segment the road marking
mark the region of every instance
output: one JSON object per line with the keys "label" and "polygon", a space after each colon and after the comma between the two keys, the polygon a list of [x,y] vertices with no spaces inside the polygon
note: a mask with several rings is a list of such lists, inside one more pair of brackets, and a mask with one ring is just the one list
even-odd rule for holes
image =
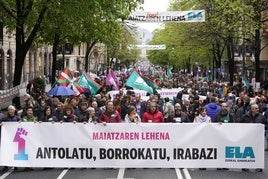
{"label": "road marking", "polygon": [[5,178],[12,173],[12,169],[10,169],[2,175],[1,174],[0,179],[4,179]]}
{"label": "road marking", "polygon": [[187,168],[185,168],[183,169],[184,175],[186,178],[187,179],[191,179],[191,177]]}
{"label": "road marking", "polygon": [[177,176],[178,179],[183,179],[182,173],[181,173],[180,169],[177,168],[175,169]]}
{"label": "road marking", "polygon": [[61,173],[57,178],[58,179],[62,179],[64,176],[68,171],[68,169],[64,169]]}
{"label": "road marking", "polygon": [[123,179],[125,170],[125,168],[120,168],[118,174],[117,179]]}

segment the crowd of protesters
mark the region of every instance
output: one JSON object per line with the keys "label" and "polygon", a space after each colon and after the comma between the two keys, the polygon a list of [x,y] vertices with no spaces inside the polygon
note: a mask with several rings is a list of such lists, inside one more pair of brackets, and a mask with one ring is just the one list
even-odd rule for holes
{"label": "crowd of protesters", "polygon": [[[33,97],[28,94],[24,95],[25,103],[21,115],[17,117],[15,108],[12,104],[8,108],[7,115],[1,115],[0,122],[9,121],[38,122],[62,122],[101,123],[105,125],[108,123],[119,123],[124,122],[129,123],[133,122],[137,123],[141,122],[146,123],[214,123],[261,123],[265,125],[267,136],[268,118],[268,109],[267,111],[268,98],[266,89],[254,92],[252,87],[247,89],[241,81],[236,81],[232,87],[225,82],[210,82],[206,80],[193,77],[190,75],[174,75],[172,79],[160,79],[158,73],[149,77],[161,88],[183,88],[183,90],[178,92],[172,99],[166,97],[162,98],[160,94],[151,94],[148,100],[143,100],[140,94],[135,94],[130,88],[124,89],[124,83],[128,76],[122,76],[120,81],[121,87],[113,99],[108,95],[111,87],[105,86],[104,82],[100,81],[103,85],[97,95],[83,94],[62,99],[61,97],[53,97],[49,96],[45,93],[37,98]],[[183,95],[190,96],[186,99],[183,99]],[[200,95],[206,96],[206,99],[200,98]]]}

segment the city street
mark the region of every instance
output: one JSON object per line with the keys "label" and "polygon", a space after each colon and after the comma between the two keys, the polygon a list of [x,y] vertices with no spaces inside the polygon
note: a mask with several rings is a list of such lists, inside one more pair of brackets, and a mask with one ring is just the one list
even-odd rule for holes
{"label": "city street", "polygon": [[201,170],[197,169],[134,169],[86,169],[82,168],[76,169],[50,169],[36,168],[32,170],[26,170],[23,168],[19,168],[18,170],[10,169],[8,171],[0,173],[0,179],[18,179],[16,178],[25,179],[48,179],[75,179],[73,178],[82,179],[164,179],[162,178],[171,179],[226,179],[224,178],[233,179],[263,179],[268,178],[268,173],[267,169],[268,161],[268,152],[265,152],[265,169],[261,172],[255,172],[255,170],[251,170],[247,172],[243,171],[240,169],[220,170],[214,169]]}

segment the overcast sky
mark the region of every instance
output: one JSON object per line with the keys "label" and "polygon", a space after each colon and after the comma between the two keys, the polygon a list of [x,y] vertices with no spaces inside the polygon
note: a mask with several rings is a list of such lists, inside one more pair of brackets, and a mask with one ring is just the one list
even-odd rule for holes
{"label": "overcast sky", "polygon": [[[169,4],[169,2],[172,0],[144,0],[144,6],[143,4],[144,11],[153,12],[160,12],[167,11]],[[155,28],[159,28],[160,26],[160,24],[156,23],[137,23],[137,25],[152,32]]]}

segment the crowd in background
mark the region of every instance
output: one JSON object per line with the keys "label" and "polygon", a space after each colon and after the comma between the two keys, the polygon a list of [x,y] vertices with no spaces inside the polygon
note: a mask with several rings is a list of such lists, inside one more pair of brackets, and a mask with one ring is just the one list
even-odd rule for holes
{"label": "crowd in background", "polygon": [[[141,122],[148,123],[204,123],[261,123],[265,125],[266,132],[266,136],[268,136],[267,130],[268,126],[268,111],[267,107],[268,103],[267,94],[267,90],[260,90],[255,93],[252,87],[248,88],[240,81],[231,86],[224,82],[211,82],[201,79],[197,79],[189,75],[174,75],[172,79],[161,80],[156,76],[151,76],[151,79],[158,84],[159,88],[183,88],[183,90],[178,92],[172,99],[167,97],[162,98],[160,94],[150,94],[149,99],[144,100],[140,94],[135,94],[130,88],[124,88],[124,81],[126,77],[121,77],[121,87],[113,99],[108,92],[112,89],[108,86],[105,86],[103,82],[103,86],[97,95],[83,94],[76,96],[71,96],[67,98],[55,97],[48,96],[46,93],[34,97],[28,94],[24,96],[23,112],[18,116],[15,108],[12,104],[8,108],[7,115],[0,115],[0,121],[47,122],[66,122],[97,123],[105,124],[110,123],[133,122],[137,123]],[[189,97],[186,99],[182,98],[186,93]],[[200,98],[200,95],[206,96],[206,99]]]}

